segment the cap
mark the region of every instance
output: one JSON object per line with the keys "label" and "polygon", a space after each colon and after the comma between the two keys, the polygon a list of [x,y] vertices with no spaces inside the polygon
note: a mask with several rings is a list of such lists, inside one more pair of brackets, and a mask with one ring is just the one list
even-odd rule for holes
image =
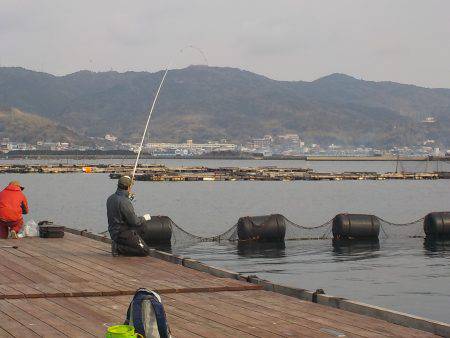
{"label": "cap", "polygon": [[118,185],[120,188],[127,189],[132,185],[132,180],[130,176],[126,175],[125,176],[121,176],[118,181]]}
{"label": "cap", "polygon": [[24,188],[19,181],[15,180],[16,181],[12,181],[11,180],[10,185],[13,185],[21,188],[21,190],[24,190]]}

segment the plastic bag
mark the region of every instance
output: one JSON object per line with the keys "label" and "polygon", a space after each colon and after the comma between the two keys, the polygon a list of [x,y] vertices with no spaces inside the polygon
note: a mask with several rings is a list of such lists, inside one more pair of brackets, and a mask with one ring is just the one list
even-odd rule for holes
{"label": "plastic bag", "polygon": [[37,223],[33,220],[32,219],[28,221],[27,221],[18,235],[20,236],[18,237],[34,237],[39,235],[38,231],[38,227]]}

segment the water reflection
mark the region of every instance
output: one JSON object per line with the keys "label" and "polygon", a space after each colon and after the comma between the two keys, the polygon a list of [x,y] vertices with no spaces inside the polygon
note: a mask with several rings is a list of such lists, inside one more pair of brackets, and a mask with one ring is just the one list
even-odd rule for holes
{"label": "water reflection", "polygon": [[238,242],[237,248],[237,252],[239,256],[251,258],[279,258],[286,257],[285,244],[284,242]]}
{"label": "water reflection", "polygon": [[333,254],[337,261],[348,260],[359,260],[379,257],[380,244],[378,239],[371,239],[367,240],[332,240]]}
{"label": "water reflection", "polygon": [[447,253],[450,257],[450,239],[441,240],[435,239],[425,238],[423,244],[424,250],[425,248],[425,253],[426,255],[431,257],[436,256],[436,253]]}

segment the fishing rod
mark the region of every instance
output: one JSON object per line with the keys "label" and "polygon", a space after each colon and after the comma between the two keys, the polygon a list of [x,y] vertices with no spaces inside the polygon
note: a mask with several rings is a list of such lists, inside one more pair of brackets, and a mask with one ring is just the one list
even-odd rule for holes
{"label": "fishing rod", "polygon": [[134,181],[138,163],[142,150],[145,137],[145,136],[147,132],[150,120],[160,92],[163,85],[166,77],[169,70],[169,66],[167,66],[165,70],[162,78],[158,88],[152,104],[147,120],[138,151],[138,152],[134,166],[131,179],[132,179],[132,183]]}
{"label": "fishing rod", "polygon": [[[133,184],[135,178],[136,172],[140,156],[142,151],[143,145],[150,121],[160,93],[164,83],[169,70],[173,62],[170,62],[166,67],[164,71],[163,75],[152,103],[146,123],[139,147],[133,170],[131,179]],[[199,48],[193,45],[188,45],[179,50],[179,53],[181,53],[188,48],[194,49],[200,53],[203,59],[207,66],[209,65],[208,61],[203,51]],[[98,233],[104,235],[109,231],[108,230]]]}
{"label": "fishing rod", "polygon": [[[164,71],[163,76],[161,80],[151,106],[144,130],[141,140],[134,166],[131,179],[133,183],[134,181],[137,168],[140,156],[142,151],[143,145],[150,121],[161,90],[165,80],[168,72],[173,62],[170,62],[166,67]],[[179,53],[181,53],[188,48],[194,49],[200,53],[207,66],[208,65],[208,61],[205,55],[201,49],[193,45],[188,45],[179,50]]]}

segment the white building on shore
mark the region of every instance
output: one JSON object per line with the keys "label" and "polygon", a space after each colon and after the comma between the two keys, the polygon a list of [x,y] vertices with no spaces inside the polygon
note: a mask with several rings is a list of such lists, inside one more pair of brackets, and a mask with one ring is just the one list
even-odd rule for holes
{"label": "white building on shore", "polygon": [[187,140],[187,143],[148,143],[145,145],[145,149],[152,152],[154,151],[163,152],[171,152],[194,153],[206,153],[216,151],[236,151],[239,147],[235,144],[229,143],[221,141],[222,142],[193,143],[193,140]]}

